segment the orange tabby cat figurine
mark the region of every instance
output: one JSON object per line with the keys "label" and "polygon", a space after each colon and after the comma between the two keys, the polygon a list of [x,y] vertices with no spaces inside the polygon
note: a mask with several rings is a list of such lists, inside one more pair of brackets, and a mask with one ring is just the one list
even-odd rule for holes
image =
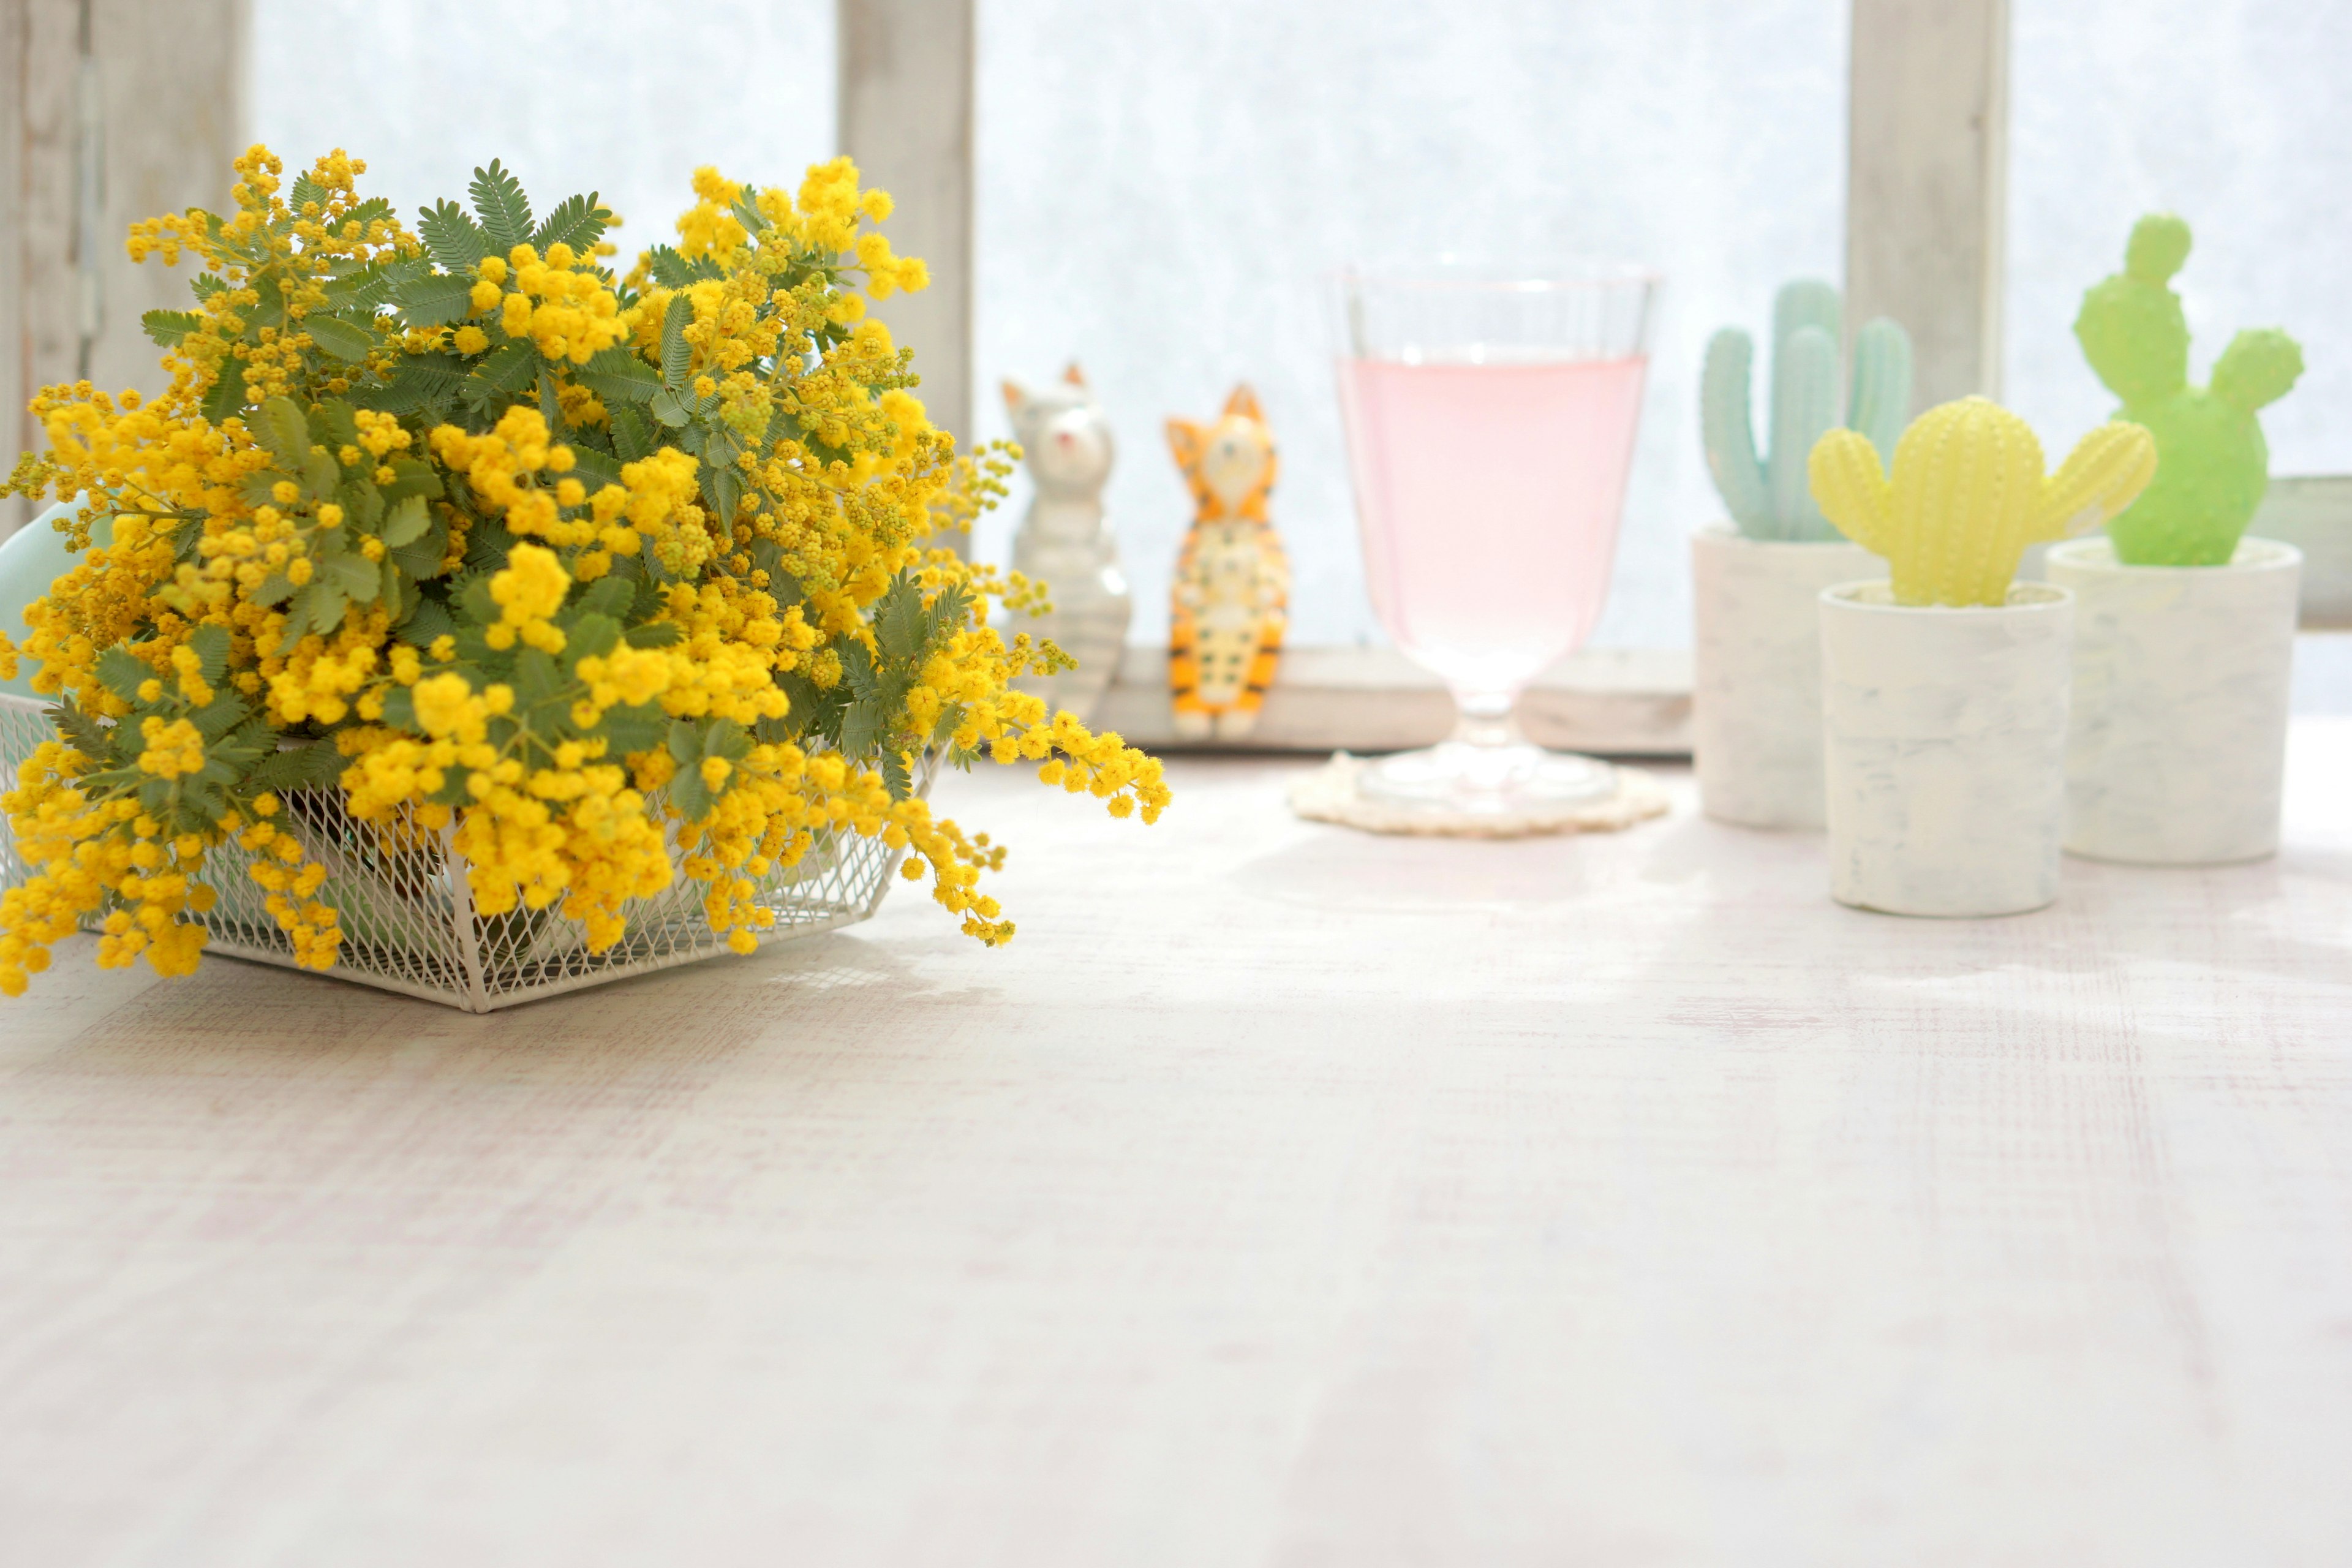
{"label": "orange tabby cat figurine", "polygon": [[1276,469],[1276,447],[1252,390],[1243,384],[1231,395],[1221,418],[1207,427],[1176,418],[1167,422],[1167,440],[1193,496],[1197,513],[1182,545],[1172,590],[1170,680],[1175,731],[1184,740],[1235,740],[1249,734],[1273,679],[1286,624],[1289,572],[1284,551],[1265,512]]}

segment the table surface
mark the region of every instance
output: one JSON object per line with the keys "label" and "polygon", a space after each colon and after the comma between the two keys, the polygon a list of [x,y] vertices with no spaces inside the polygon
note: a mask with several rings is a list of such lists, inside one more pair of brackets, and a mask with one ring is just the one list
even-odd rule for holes
{"label": "table surface", "polygon": [[1675,769],[1675,814],[1619,836],[1495,844],[1377,839],[1291,819],[1281,795],[1296,761],[1184,761],[1174,809],[1150,830],[1010,774],[947,782],[945,806],[1014,846],[1000,888],[1022,934],[988,952],[905,889],[866,927],[482,1017],[225,959],[178,983],[91,970],[85,942],[0,1016],[0,1562],[46,1565],[605,1563],[1013,1565],[1762,1564],[2344,1564],[2352,1543],[2352,721],[2297,726],[2285,851],[2273,863],[2192,871],[2069,863],[2056,908],[2008,921],[1911,922],[1832,905],[1817,839],[1708,824]]}

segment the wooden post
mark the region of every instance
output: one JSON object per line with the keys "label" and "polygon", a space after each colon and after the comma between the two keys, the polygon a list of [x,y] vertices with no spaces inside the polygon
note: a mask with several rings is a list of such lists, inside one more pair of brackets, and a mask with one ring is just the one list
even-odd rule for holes
{"label": "wooden post", "polygon": [[2007,124],[2008,0],[1853,0],[1846,285],[1850,323],[1889,315],[1908,329],[1916,353],[1916,400],[1920,408],[1977,392],[1997,397],[2000,389]]}
{"label": "wooden post", "polygon": [[[0,460],[12,466],[19,451],[42,444],[38,429],[25,410],[26,401],[39,386],[75,376],[78,343],[74,252],[77,133],[75,102],[79,81],[84,0],[0,0],[0,24],[6,31],[7,113],[0,125],[9,178],[0,201],[0,327],[5,327],[5,372],[0,372]],[[28,514],[22,502],[11,500],[0,522],[9,531]]]}
{"label": "wooden post", "polygon": [[[22,139],[16,128],[23,110],[27,0],[0,0],[0,103],[7,109],[0,117],[0,464],[12,464],[21,446],[21,412],[24,403],[22,261],[24,257]],[[22,502],[12,498],[0,500],[0,539],[5,539],[20,523],[26,511]]]}
{"label": "wooden post", "polygon": [[[23,408],[38,387],[87,376],[109,393],[133,386],[151,395],[163,386],[156,351],[139,323],[147,310],[186,307],[188,269],[131,263],[122,241],[131,221],[194,205],[225,210],[243,126],[242,81],[247,27],[247,0],[0,0],[0,80],[6,88],[0,121],[0,465],[44,439]],[[0,516],[0,534],[22,520],[21,502],[14,516]]]}
{"label": "wooden post", "polygon": [[888,191],[896,205],[887,226],[895,251],[926,260],[931,282],[922,293],[894,298],[877,310],[900,343],[915,348],[922,398],[934,422],[968,447],[971,442],[973,196],[974,0],[837,0],[838,136],[842,150],[855,159],[866,184]]}

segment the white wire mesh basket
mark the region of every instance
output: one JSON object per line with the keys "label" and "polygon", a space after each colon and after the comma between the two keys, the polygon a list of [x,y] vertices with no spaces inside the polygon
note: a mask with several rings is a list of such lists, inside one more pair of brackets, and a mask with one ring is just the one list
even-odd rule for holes
{"label": "white wire mesh basket", "polygon": [[[389,822],[362,824],[347,816],[338,789],[288,791],[280,822],[329,872],[317,899],[338,909],[343,938],[332,976],[479,1013],[714,956],[727,951],[725,935],[709,929],[700,885],[679,877],[667,891],[625,904],[626,934],[604,952],[590,952],[583,926],[549,909],[484,917],[475,910],[462,858],[449,846],[450,830],[427,830],[404,811]],[[860,921],[875,913],[903,853],[839,826],[822,830],[797,866],[777,868],[755,884],[755,901],[774,912],[774,925],[757,934],[763,943],[811,935]],[[208,855],[201,878],[219,897],[203,921],[210,935],[206,951],[293,968],[292,943],[263,906],[267,894],[247,873],[252,856],[226,845]],[[0,692],[0,790],[14,789],[16,768],[53,732],[41,702]],[[0,813],[0,888],[18,885],[30,874]],[[933,769],[927,761],[917,775],[918,792],[928,793]]]}

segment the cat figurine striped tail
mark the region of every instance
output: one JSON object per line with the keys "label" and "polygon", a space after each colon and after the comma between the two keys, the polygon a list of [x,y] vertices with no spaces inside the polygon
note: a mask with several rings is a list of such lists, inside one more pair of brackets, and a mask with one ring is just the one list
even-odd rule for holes
{"label": "cat figurine striped tail", "polygon": [[1001,389],[1034,489],[1034,497],[1012,542],[1012,568],[1048,585],[1055,609],[1030,629],[1077,660],[1076,668],[1049,676],[1024,676],[1015,685],[1045,700],[1049,711],[1066,709],[1083,721],[1090,717],[1114,679],[1132,613],[1130,592],[1118,561],[1115,537],[1106,520],[1102,494],[1116,456],[1110,421],[1074,363],[1060,380],[1035,390],[1007,379]]}
{"label": "cat figurine striped tail", "polygon": [[1290,576],[1285,552],[1266,513],[1277,467],[1276,447],[1253,391],[1244,384],[1233,392],[1219,420],[1206,426],[1177,418],[1167,421],[1167,440],[1195,501],[1195,516],[1182,545],[1172,586],[1170,682],[1175,732],[1184,741],[1238,740],[1250,734],[1276,671],[1286,627]]}

